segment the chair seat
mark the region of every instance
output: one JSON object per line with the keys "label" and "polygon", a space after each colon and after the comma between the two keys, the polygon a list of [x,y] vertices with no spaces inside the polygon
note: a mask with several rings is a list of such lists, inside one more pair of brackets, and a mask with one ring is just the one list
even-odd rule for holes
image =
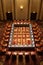
{"label": "chair seat", "polygon": [[18,52],[18,55],[23,55],[23,52]]}
{"label": "chair seat", "polygon": [[28,55],[30,54],[30,52],[26,52],[23,54]]}
{"label": "chair seat", "polygon": [[36,46],[39,47],[42,45],[36,43]]}
{"label": "chair seat", "polygon": [[7,35],[6,34],[5,39],[8,39],[9,37],[9,35]]}
{"label": "chair seat", "polygon": [[41,49],[37,48],[36,50],[37,52],[41,52]]}
{"label": "chair seat", "polygon": [[11,28],[11,25],[8,25],[8,28]]}
{"label": "chair seat", "polygon": [[17,52],[12,52],[12,55],[17,55]]}
{"label": "chair seat", "polygon": [[31,55],[36,55],[36,52],[35,51],[31,51]]}
{"label": "chair seat", "polygon": [[2,49],[2,52],[6,52],[6,49]]}
{"label": "chair seat", "polygon": [[7,51],[6,54],[7,55],[11,55],[11,51]]}
{"label": "chair seat", "polygon": [[8,35],[11,33],[9,32],[4,33],[7,35]]}
{"label": "chair seat", "polygon": [[7,45],[7,43],[3,44],[2,46],[6,47]]}
{"label": "chair seat", "polygon": [[10,39],[5,39],[5,43],[6,42]]}

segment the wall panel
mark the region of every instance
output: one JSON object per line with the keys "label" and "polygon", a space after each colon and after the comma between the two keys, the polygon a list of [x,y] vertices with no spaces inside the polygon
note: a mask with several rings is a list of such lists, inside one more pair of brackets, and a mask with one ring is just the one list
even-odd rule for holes
{"label": "wall panel", "polygon": [[3,16],[2,5],[1,0],[0,1],[0,20],[3,20]]}
{"label": "wall panel", "polygon": [[31,8],[31,12],[37,12],[37,20],[38,18],[39,13],[40,5],[41,0],[30,0],[32,1]]}
{"label": "wall panel", "polygon": [[42,4],[40,14],[40,20],[43,20],[43,0],[42,0]]}
{"label": "wall panel", "polygon": [[[14,19],[28,19],[29,18],[30,19],[31,12],[35,11],[35,12],[37,12],[37,19],[39,18],[39,19],[43,19],[43,2],[42,2],[42,7],[40,12],[40,3],[41,3],[41,0],[0,0],[0,17],[2,20],[3,18],[6,19],[6,12],[12,12],[12,15],[13,15],[13,21]],[[23,10],[20,9],[21,4],[23,6]],[[1,1],[2,1],[2,4],[3,4],[3,9],[2,9]],[[43,1],[43,0],[42,0]],[[4,15],[3,14],[4,14]],[[4,16],[4,17],[3,17]]]}
{"label": "wall panel", "polygon": [[[28,0],[15,0],[15,9],[16,15],[16,19],[27,19],[28,13]],[[20,6],[23,6],[23,9],[20,9]]]}
{"label": "wall panel", "polygon": [[12,10],[12,5],[11,0],[3,0],[3,4],[4,14],[5,20],[6,18],[6,12],[11,12]]}

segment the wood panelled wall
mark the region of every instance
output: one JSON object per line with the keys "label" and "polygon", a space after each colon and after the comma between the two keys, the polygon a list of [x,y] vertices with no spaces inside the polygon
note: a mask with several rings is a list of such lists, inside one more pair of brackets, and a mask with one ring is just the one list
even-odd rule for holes
{"label": "wood panelled wall", "polygon": [[[35,12],[33,11],[37,12],[37,19],[43,20],[43,0],[0,0],[0,18],[1,20],[5,19],[6,21],[6,12],[12,12],[13,17],[13,21],[15,19],[30,19],[31,12]],[[23,10],[21,12],[20,8],[21,4],[23,6]],[[42,3],[42,4],[41,5],[41,3]],[[40,8],[40,6],[41,6],[41,7]],[[40,9],[41,9],[41,10],[40,11]]]}
{"label": "wood panelled wall", "polygon": [[0,1],[0,20],[3,20],[3,16],[2,5],[1,0]]}
{"label": "wood panelled wall", "polygon": [[[28,17],[28,2],[30,1],[26,0],[25,1],[23,0],[15,0],[15,5],[16,3],[15,7],[16,19],[27,19]],[[22,6],[23,6],[23,9],[19,8]],[[19,3],[18,4],[18,2],[19,2]]]}

